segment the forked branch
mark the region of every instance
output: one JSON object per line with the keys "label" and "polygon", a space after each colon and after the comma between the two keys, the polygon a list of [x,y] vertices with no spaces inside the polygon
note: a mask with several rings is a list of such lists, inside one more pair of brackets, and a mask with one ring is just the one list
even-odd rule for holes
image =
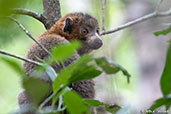
{"label": "forked branch", "polygon": [[30,10],[18,8],[13,9],[12,12],[15,14],[27,15],[32,17],[38,20],[42,23],[43,23],[46,29],[50,29],[51,26],[56,23],[57,20],[61,17],[61,13],[60,4],[59,0],[42,0],[43,4],[44,11],[43,14],[39,14],[36,12]]}
{"label": "forked branch", "polygon": [[43,15],[42,14],[38,14],[38,13],[27,9],[17,8],[16,8],[11,11],[15,14],[18,14],[30,16],[36,19],[42,23],[44,23],[42,24],[46,27],[44,28],[48,28],[48,27],[50,23],[47,18]]}
{"label": "forked branch", "polygon": [[134,20],[120,26],[112,30],[104,31],[101,32],[100,35],[105,35],[113,33],[124,29],[132,26],[138,23],[143,22],[152,18],[156,17],[160,17],[171,16],[171,8],[170,10],[163,12],[158,12],[156,11],[147,15],[144,16]]}

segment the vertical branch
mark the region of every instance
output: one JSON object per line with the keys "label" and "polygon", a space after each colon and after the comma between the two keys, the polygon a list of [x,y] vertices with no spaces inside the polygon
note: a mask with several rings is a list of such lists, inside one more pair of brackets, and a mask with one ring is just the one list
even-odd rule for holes
{"label": "vertical branch", "polygon": [[156,7],[155,11],[158,11],[160,6],[163,2],[163,0],[160,0]]}
{"label": "vertical branch", "polygon": [[55,24],[57,20],[61,17],[61,13],[59,0],[43,0],[44,13],[43,14],[47,19],[48,21],[49,19],[49,26],[46,28],[48,29],[54,24]]}
{"label": "vertical branch", "polygon": [[105,15],[106,9],[105,8],[106,4],[106,0],[102,0],[102,31],[105,31]]}

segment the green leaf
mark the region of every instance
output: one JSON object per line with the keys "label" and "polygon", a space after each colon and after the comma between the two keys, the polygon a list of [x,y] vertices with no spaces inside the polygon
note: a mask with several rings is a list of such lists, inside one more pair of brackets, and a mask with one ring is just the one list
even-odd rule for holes
{"label": "green leaf", "polygon": [[[97,68],[93,65],[89,64],[94,60],[90,55],[84,55],[78,60],[77,61],[66,68],[61,70],[61,71],[58,75],[58,76],[55,80],[53,84],[53,91],[56,92],[60,89],[61,86],[65,86],[77,81],[84,80],[92,79],[93,78],[99,76],[102,72]],[[118,69],[124,73],[128,78],[128,81],[130,76],[129,74],[123,67],[113,62],[108,60],[105,58],[96,58],[95,60],[100,67],[105,71],[108,73],[116,73],[116,71],[118,72]],[[107,67],[108,69],[104,68]],[[110,71],[108,70],[109,68],[110,70]],[[117,70],[115,70],[116,68]]]}
{"label": "green leaf", "polygon": [[[64,69],[62,69],[60,73],[58,75],[53,84],[53,92],[56,92],[61,88],[65,86],[69,85],[73,82],[78,81],[84,79],[89,79],[94,77],[100,74],[102,72],[97,70],[96,70],[94,66],[88,66],[88,64],[91,60],[92,62],[92,57],[89,55],[85,55],[83,56],[78,60],[74,63]],[[58,98],[58,96],[53,99],[53,104],[55,103]]]}
{"label": "green leaf", "polygon": [[73,81],[72,77],[75,79],[73,80],[78,80],[74,78],[75,75],[80,75],[78,74],[85,71],[83,71],[86,67],[87,69],[87,65],[92,59],[93,58],[89,55],[85,55],[83,56],[78,60],[77,61],[66,68],[61,70],[54,82],[53,85],[53,91],[56,92],[60,89],[61,85],[62,86],[68,85],[73,82],[70,81]]}
{"label": "green leaf", "polygon": [[24,78],[25,78],[25,74],[23,69],[19,63],[11,59],[6,58],[4,57],[0,57],[1,60],[7,64],[21,76]]}
{"label": "green leaf", "polygon": [[88,106],[87,106],[84,104],[82,99],[79,95],[72,91],[69,91],[65,93],[64,96],[64,103],[67,107],[67,111],[71,114],[91,114],[89,109]]}
{"label": "green leaf", "polygon": [[47,94],[48,96],[50,92],[50,88],[49,84],[48,84],[45,82],[37,78],[26,78],[28,79],[24,79],[23,82],[23,86],[26,91],[31,98],[35,106],[38,107],[43,100],[43,99],[47,97]]}
{"label": "green leaf", "polygon": [[65,61],[66,60],[74,54],[75,51],[76,53],[76,48],[77,50],[80,46],[80,43],[78,42],[73,42],[71,43],[60,45],[57,46],[52,49],[52,58],[49,59],[49,64],[50,64],[57,61],[60,62],[61,61]]}
{"label": "green leaf", "polygon": [[[63,105],[63,101],[60,101],[60,98],[64,96],[63,95],[68,91],[72,91],[71,90],[68,86],[66,87],[62,87],[64,88],[60,91],[53,97],[52,102],[52,106],[55,106],[56,103],[59,98],[58,109],[60,112],[61,110],[61,106]],[[64,107],[63,106],[63,108],[64,108]]]}
{"label": "green leaf", "polygon": [[94,78],[98,76],[102,73],[101,71],[96,69],[95,66],[91,65],[89,66],[87,66],[81,69],[77,68],[79,69],[75,70],[75,72],[74,72],[69,80],[70,83],[82,80],[86,80]]}
{"label": "green leaf", "polygon": [[83,102],[88,105],[91,106],[95,107],[104,106],[105,104],[97,100],[88,99],[84,99]]}
{"label": "green leaf", "polygon": [[151,106],[150,110],[154,110],[164,105],[166,106],[166,110],[167,109],[171,106],[171,96],[170,98],[171,94],[171,83],[168,82],[171,82],[171,69],[170,71],[171,65],[171,44],[169,44],[169,48],[168,51],[165,65],[162,75],[160,82],[161,89],[163,94],[163,98],[161,98],[155,101],[155,103]]}
{"label": "green leaf", "polygon": [[161,98],[157,100],[156,100],[154,104],[150,107],[150,111],[151,109],[152,111],[158,108],[166,103],[165,98]]}
{"label": "green leaf", "polygon": [[155,101],[154,104],[150,107],[150,111],[151,109],[152,111],[164,105],[166,106],[166,110],[168,110],[171,105],[171,98],[170,98],[165,97],[161,98]]}
{"label": "green leaf", "polygon": [[160,31],[154,33],[155,36],[163,35],[167,35],[167,34],[171,33],[171,27],[168,27],[170,28]]}
{"label": "green leaf", "polygon": [[108,59],[104,57],[99,57],[101,58],[95,58],[95,61],[98,66],[102,68],[105,73],[110,74],[114,74],[118,72],[118,71],[122,71],[125,76],[127,76],[128,83],[129,83],[129,79],[131,75],[129,74],[127,70],[120,65],[116,63],[111,60]]}
{"label": "green leaf", "polygon": [[104,57],[99,57],[101,58],[96,58],[95,60],[96,64],[100,67],[108,74],[113,74],[118,72],[119,70],[120,72],[120,69],[117,64],[117,67],[116,65],[112,63]]}
{"label": "green leaf", "polygon": [[170,84],[171,80],[171,44],[169,44],[169,48],[168,51],[165,65],[164,70],[162,74],[161,81],[160,79],[160,84],[163,95],[164,96],[169,95],[167,94],[171,94],[171,82]]}
{"label": "green leaf", "polygon": [[69,79],[71,76],[70,72],[66,69],[68,68],[61,70],[61,71],[58,75],[56,79],[54,80],[53,85],[53,92],[57,92],[58,90],[66,85],[69,85]]}

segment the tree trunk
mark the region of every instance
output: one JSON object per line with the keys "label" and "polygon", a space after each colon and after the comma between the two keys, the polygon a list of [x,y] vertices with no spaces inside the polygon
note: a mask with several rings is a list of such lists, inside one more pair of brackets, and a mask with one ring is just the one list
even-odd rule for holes
{"label": "tree trunk", "polygon": [[43,14],[47,19],[49,21],[49,25],[45,28],[49,29],[53,24],[55,24],[58,19],[62,17],[61,16],[60,5],[59,0],[43,0],[44,13]]}

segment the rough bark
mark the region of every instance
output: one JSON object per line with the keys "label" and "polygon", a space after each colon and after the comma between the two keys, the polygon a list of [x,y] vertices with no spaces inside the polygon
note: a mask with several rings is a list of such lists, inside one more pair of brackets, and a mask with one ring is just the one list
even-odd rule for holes
{"label": "rough bark", "polygon": [[47,27],[48,30],[53,24],[55,24],[56,21],[61,17],[60,4],[59,0],[43,0],[44,13],[43,14],[47,19],[48,21],[49,19],[49,25]]}

